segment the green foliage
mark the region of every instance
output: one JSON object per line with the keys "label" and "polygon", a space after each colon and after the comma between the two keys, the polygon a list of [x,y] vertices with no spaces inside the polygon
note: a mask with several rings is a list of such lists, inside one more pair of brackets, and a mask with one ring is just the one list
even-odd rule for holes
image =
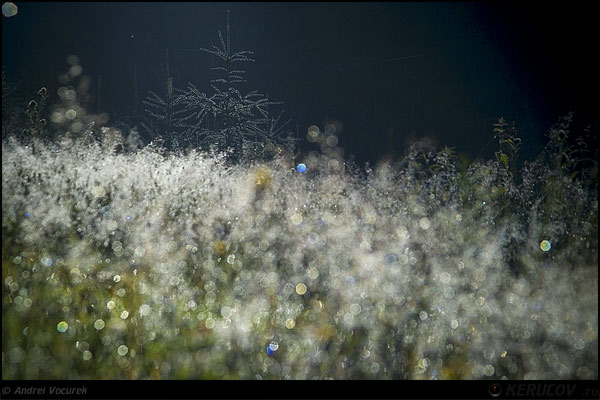
{"label": "green foliage", "polygon": [[39,101],[32,100],[29,102],[26,109],[29,125],[27,136],[31,138],[43,138],[47,122],[43,115],[45,111],[46,103],[48,96],[47,88],[43,87],[38,91]]}
{"label": "green foliage", "polygon": [[48,133],[46,129],[47,122],[46,117],[46,105],[49,95],[45,87],[40,88],[37,93],[39,98],[30,100],[25,107],[21,104],[23,100],[19,96],[19,84],[7,81],[3,68],[2,75],[2,120],[3,138],[10,136],[21,138],[31,144],[34,139],[48,139]]}
{"label": "green foliage", "polygon": [[49,95],[47,90],[44,86],[38,90],[38,99],[31,99],[24,108],[22,105],[22,100],[19,95],[18,84],[6,80],[4,69],[2,75],[2,122],[3,138],[13,137],[18,138],[32,145],[35,152],[35,141],[44,140],[48,139],[46,112],[46,105]]}
{"label": "green foliage", "polygon": [[[352,163],[341,160],[335,144],[305,159],[311,174],[296,174],[289,155],[252,165],[227,165],[222,157],[191,152],[166,156],[152,146],[125,154],[113,151],[124,144],[120,132],[103,126],[99,142],[82,139],[101,119],[85,112],[78,98],[84,91],[66,84],[58,90],[62,103],[52,109],[53,121],[64,134],[53,144],[37,140],[46,135],[42,117],[48,93],[39,91],[40,100],[30,103],[23,126],[36,145],[35,151],[10,137],[2,146],[2,338],[4,379],[253,379],[257,378],[420,379],[598,379],[597,278],[598,237],[597,156],[582,141],[569,142],[571,116],[562,119],[549,133],[549,144],[539,157],[516,168],[520,141],[514,128],[501,119],[493,128],[500,147],[494,160],[472,162],[447,147],[437,150],[426,144],[414,144],[400,162],[388,161],[359,175]],[[196,122],[211,141],[223,133],[223,147],[239,141],[257,155],[252,135],[278,136],[268,112],[269,97],[243,95],[230,86],[242,76],[224,66],[222,81],[215,81],[212,97],[190,87],[203,106],[197,109]],[[156,95],[146,102],[162,124],[181,128],[171,77],[166,70],[166,101]],[[220,36],[221,47],[208,52],[232,62],[229,41]],[[279,352],[270,356],[264,351],[270,342],[278,342]],[[551,250],[539,248],[542,240],[552,243]]]}
{"label": "green foliage", "polygon": [[496,160],[509,170],[511,176],[515,177],[517,172],[518,150],[521,144],[521,139],[517,137],[517,132],[514,121],[510,126],[503,118],[500,118],[498,122],[493,125],[494,137],[498,139],[499,149],[495,154]]}
{"label": "green foliage", "polygon": [[[567,176],[570,181],[577,179],[582,182],[593,182],[597,191],[598,179],[598,148],[590,149],[588,145],[589,136],[594,134],[587,128],[577,136],[574,141],[569,142],[569,138],[572,134],[571,127],[573,120],[573,113],[570,113],[560,119],[549,131],[548,135],[549,141],[541,156],[545,156],[549,161],[554,170],[559,171]],[[588,136],[587,141],[584,134]]]}

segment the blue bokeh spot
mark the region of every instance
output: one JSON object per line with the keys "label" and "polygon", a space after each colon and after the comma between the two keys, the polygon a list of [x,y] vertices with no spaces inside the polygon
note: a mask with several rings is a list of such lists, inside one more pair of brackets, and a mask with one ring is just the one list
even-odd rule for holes
{"label": "blue bokeh spot", "polygon": [[279,347],[278,344],[274,343],[272,343],[268,345],[266,351],[269,356],[270,356],[274,355],[276,351],[277,351]]}
{"label": "blue bokeh spot", "polygon": [[302,173],[306,172],[307,168],[305,164],[301,163],[299,165],[298,163],[297,170],[298,172]]}

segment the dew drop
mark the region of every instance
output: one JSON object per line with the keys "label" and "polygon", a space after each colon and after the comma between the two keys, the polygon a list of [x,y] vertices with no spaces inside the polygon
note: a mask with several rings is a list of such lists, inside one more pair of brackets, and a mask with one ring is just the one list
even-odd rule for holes
{"label": "dew drop", "polygon": [[63,333],[67,331],[68,329],[68,323],[64,321],[62,321],[57,324],[57,331],[61,333]]}
{"label": "dew drop", "polygon": [[94,322],[94,328],[97,330],[102,330],[104,328],[105,324],[105,322],[101,319],[99,319]]}
{"label": "dew drop", "polygon": [[128,347],[125,345],[120,345],[117,350],[117,353],[121,356],[122,356],[126,355],[128,351]]}
{"label": "dew drop", "polygon": [[266,350],[268,355],[271,356],[279,349],[279,344],[276,342],[272,342],[267,346],[267,350]]}
{"label": "dew drop", "polygon": [[302,295],[306,293],[307,289],[306,285],[304,283],[300,283],[296,285],[296,289],[295,289],[297,294]]}
{"label": "dew drop", "polygon": [[299,163],[296,168],[298,172],[303,173],[305,173],[307,170],[307,168],[305,164],[301,163]]}
{"label": "dew drop", "polygon": [[548,240],[544,240],[540,243],[540,247],[542,251],[547,252],[551,249],[551,244]]}
{"label": "dew drop", "polygon": [[491,364],[487,364],[483,369],[483,371],[484,375],[488,376],[492,376],[494,374],[495,370],[495,369]]}
{"label": "dew drop", "polygon": [[6,17],[10,17],[14,16],[18,13],[18,9],[16,5],[12,2],[7,2],[2,5],[2,14]]}

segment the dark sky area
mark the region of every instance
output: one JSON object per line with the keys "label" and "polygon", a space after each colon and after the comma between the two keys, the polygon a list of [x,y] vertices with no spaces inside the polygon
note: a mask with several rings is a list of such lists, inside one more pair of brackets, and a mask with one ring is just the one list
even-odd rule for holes
{"label": "dark sky area", "polygon": [[[247,66],[247,89],[256,89],[285,104],[284,108],[304,139],[308,125],[323,125],[327,119],[341,121],[340,145],[360,162],[373,161],[390,152],[402,153],[409,140],[428,135],[440,145],[449,145],[474,157],[492,136],[492,125],[500,116],[516,123],[524,143],[525,156],[538,152],[545,131],[561,116],[572,110],[580,120],[598,124],[598,36],[594,29],[600,16],[598,2],[378,3],[337,2],[327,3],[175,3],[17,3],[17,16],[2,19],[2,62],[10,81],[21,81],[30,94],[43,84],[56,92],[58,75],[67,70],[66,55],[77,55],[86,74],[102,76],[102,104],[113,120],[133,112],[133,69],[137,67],[139,92],[161,91],[166,47],[170,50],[170,67],[175,87],[184,89],[188,81],[203,88],[214,75],[208,70],[215,63],[209,54],[177,50],[217,45],[217,30],[225,30],[226,10],[231,10],[231,42],[233,50],[254,50],[256,62]],[[484,154],[492,155],[495,148],[491,143]]]}

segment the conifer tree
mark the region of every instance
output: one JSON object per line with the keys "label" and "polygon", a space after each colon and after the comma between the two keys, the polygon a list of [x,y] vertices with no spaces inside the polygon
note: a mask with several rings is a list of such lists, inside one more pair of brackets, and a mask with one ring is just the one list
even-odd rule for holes
{"label": "conifer tree", "polygon": [[228,9],[225,36],[218,30],[219,46],[213,45],[211,49],[203,48],[196,50],[213,55],[219,59],[219,65],[210,69],[217,72],[218,76],[210,81],[211,94],[207,94],[190,82],[185,90],[172,89],[172,78],[167,77],[167,96],[166,100],[151,92],[151,96],[144,103],[154,108],[148,111],[156,120],[160,120],[181,144],[207,149],[214,148],[219,151],[231,150],[235,160],[244,155],[251,158],[262,158],[273,144],[286,140],[283,136],[285,124],[280,123],[282,112],[275,117],[270,114],[269,106],[283,104],[270,99],[256,90],[244,92],[240,85],[246,82],[244,70],[240,69],[239,64],[247,62],[254,62],[252,51],[244,50],[236,52],[232,50],[230,33],[229,14]]}

